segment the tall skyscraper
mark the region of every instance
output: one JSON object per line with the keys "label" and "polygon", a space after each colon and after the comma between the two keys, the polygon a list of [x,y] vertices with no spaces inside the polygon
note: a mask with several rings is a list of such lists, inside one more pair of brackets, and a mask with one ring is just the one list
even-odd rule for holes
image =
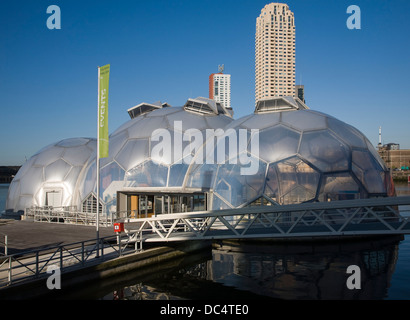
{"label": "tall skyscraper", "polygon": [[294,14],[289,8],[287,4],[279,3],[270,3],[263,8],[260,15],[256,20],[255,51],[255,100],[265,99],[270,97],[287,96],[295,97],[295,27]]}
{"label": "tall skyscraper", "polygon": [[212,73],[209,77],[209,98],[221,103],[225,107],[229,109],[231,108],[231,74],[223,74],[224,68],[223,64],[222,66],[218,66],[219,73]]}

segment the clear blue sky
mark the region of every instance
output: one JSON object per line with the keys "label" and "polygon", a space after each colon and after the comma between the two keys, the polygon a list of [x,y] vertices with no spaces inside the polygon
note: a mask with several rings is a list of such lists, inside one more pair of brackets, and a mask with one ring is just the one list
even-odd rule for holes
{"label": "clear blue sky", "polygon": [[[232,75],[232,103],[236,119],[254,111],[254,39],[256,18],[268,0],[185,0],[137,1],[18,0],[1,0],[0,8],[0,165],[19,165],[44,146],[68,137],[96,137],[97,97],[97,67],[111,63],[109,106],[110,133],[130,118],[125,110],[141,102],[165,101],[174,106],[182,106],[189,97],[208,96],[208,75],[216,71],[219,64],[225,64],[225,72]],[[410,62],[410,0],[336,0],[290,0],[286,2],[295,14],[296,30],[296,82],[304,84],[308,106],[336,117],[358,128],[376,145],[378,141],[378,127],[382,126],[384,143],[393,142],[400,143],[401,148],[410,148],[410,93],[409,86]],[[350,30],[346,27],[347,7],[354,4],[361,8],[361,30]],[[49,30],[46,25],[48,6],[55,4],[61,8],[61,30]]]}

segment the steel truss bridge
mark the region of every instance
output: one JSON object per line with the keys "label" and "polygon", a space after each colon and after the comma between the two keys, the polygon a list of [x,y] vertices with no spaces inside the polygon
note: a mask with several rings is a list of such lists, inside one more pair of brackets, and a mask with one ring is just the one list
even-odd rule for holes
{"label": "steel truss bridge", "polygon": [[128,243],[135,243],[136,248],[146,242],[160,242],[198,240],[231,239],[248,239],[267,238],[271,239],[309,237],[313,238],[322,237],[410,234],[410,197],[392,197],[388,198],[381,198],[324,202],[277,206],[254,206],[235,209],[158,215],[154,217],[123,220],[125,232],[121,238]]}

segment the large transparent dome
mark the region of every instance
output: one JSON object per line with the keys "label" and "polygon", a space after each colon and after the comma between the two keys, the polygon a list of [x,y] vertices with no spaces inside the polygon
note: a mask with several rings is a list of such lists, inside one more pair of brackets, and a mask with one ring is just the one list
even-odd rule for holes
{"label": "large transparent dome", "polygon": [[77,182],[84,168],[90,159],[95,155],[96,149],[96,140],[88,138],[73,138],[63,140],[45,147],[30,158],[20,169],[11,183],[5,209],[17,212],[33,206],[71,206],[76,204],[75,200],[77,187]]}
{"label": "large transparent dome", "polygon": [[[234,154],[227,153],[224,163],[195,165],[191,167],[189,185],[194,186],[198,183],[198,177],[206,177],[206,184],[212,192],[210,196],[210,209],[220,209],[240,207],[250,205],[282,205],[306,202],[351,199],[385,196],[393,196],[394,187],[388,170],[374,148],[365,136],[355,128],[326,114],[310,110],[298,100],[287,97],[258,102],[254,114],[235,120],[224,129],[233,129],[237,133],[232,136],[238,137],[241,129],[247,132],[247,148]],[[241,174],[241,164],[230,164],[229,158],[238,158],[245,155],[258,169],[254,174],[248,175]],[[257,138],[259,145],[258,154],[250,148]],[[252,133],[252,129],[258,129],[258,133]]]}

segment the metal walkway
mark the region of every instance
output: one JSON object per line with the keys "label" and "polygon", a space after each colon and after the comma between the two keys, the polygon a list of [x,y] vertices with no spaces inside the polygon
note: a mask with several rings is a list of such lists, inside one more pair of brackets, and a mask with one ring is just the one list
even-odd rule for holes
{"label": "metal walkway", "polygon": [[393,197],[391,198],[382,198],[338,201],[317,203],[309,203],[281,206],[258,206],[224,210],[159,215],[155,217],[124,220],[125,232],[128,236],[128,242],[157,242],[220,239],[288,238],[303,237],[320,237],[370,235],[410,234],[410,197]]}

